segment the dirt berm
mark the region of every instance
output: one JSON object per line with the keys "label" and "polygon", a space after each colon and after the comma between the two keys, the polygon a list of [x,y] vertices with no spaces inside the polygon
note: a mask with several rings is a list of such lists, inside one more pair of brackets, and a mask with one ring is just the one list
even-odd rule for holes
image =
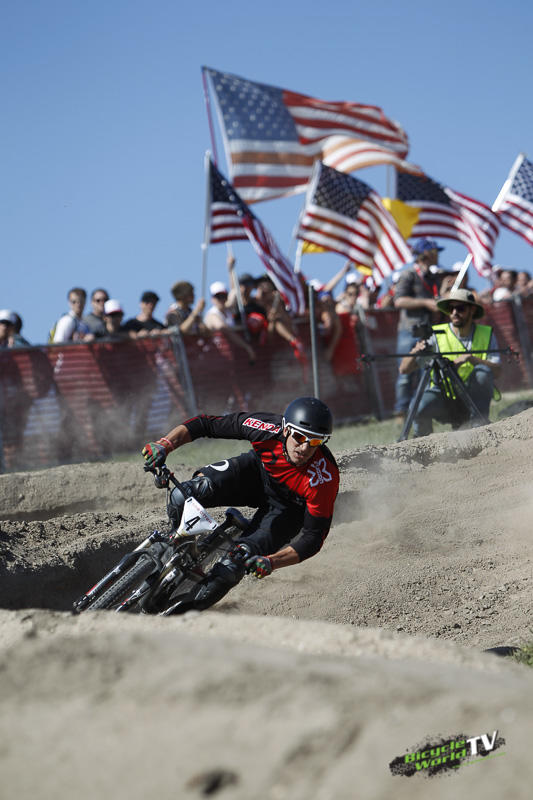
{"label": "dirt berm", "polygon": [[[6,800],[82,798],[219,798],[288,800],[348,798],[530,798],[533,779],[533,761],[529,755],[533,713],[533,672],[483,650],[531,641],[532,476],[533,409],[485,428],[337,454],[343,476],[334,525],[320,555],[259,582],[247,577],[214,611],[166,619],[99,613],[71,616],[70,604],[125,551],[164,520],[164,498],[138,465],[84,464],[0,477],[0,796]],[[499,745],[488,757],[471,758],[430,778],[424,768],[409,777],[392,773],[388,765],[396,758],[435,742],[497,732]],[[180,477],[188,476],[176,453],[170,459]]]}

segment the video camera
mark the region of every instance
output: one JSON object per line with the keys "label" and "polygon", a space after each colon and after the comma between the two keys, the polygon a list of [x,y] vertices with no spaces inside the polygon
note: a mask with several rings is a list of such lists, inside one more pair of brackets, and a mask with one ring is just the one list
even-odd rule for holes
{"label": "video camera", "polygon": [[430,323],[419,323],[412,326],[411,333],[413,337],[419,339],[426,340],[430,338],[434,332]]}

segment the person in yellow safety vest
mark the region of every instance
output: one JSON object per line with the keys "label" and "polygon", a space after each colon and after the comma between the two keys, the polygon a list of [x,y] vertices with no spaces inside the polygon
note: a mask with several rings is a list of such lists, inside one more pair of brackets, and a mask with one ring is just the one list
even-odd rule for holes
{"label": "person in yellow safety vest", "polygon": [[[500,353],[485,352],[498,349],[498,344],[491,326],[477,324],[475,321],[483,316],[484,310],[469,289],[455,289],[437,302],[437,307],[451,318],[449,322],[432,326],[433,333],[429,339],[417,342],[408,355],[402,359],[399,369],[402,375],[420,368],[423,354],[431,359],[433,352],[458,353],[444,356],[452,360],[472,400],[482,415],[488,418],[490,404],[494,390],[494,381],[500,371]],[[424,436],[433,432],[432,419],[450,423],[449,403],[432,380],[421,397],[413,427],[414,436]],[[485,351],[474,355],[471,351]]]}

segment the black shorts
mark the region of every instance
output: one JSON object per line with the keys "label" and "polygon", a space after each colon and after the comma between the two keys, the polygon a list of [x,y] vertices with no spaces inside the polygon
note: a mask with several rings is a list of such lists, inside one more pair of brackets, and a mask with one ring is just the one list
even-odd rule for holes
{"label": "black shorts", "polygon": [[248,544],[254,554],[267,555],[274,553],[290,542],[299,532],[302,526],[305,508],[294,504],[284,502],[268,495],[265,490],[260,462],[252,450],[239,456],[205,466],[196,472],[210,478],[213,488],[208,497],[202,497],[201,503],[207,507],[222,506],[246,506],[257,509],[248,528],[241,538]]}

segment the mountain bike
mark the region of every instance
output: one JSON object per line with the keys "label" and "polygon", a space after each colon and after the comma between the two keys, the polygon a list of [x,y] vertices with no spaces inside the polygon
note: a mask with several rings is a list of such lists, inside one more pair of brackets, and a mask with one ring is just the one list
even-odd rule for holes
{"label": "mountain bike", "polygon": [[[134,551],[127,554],[100,580],[73,604],[73,611],[77,613],[102,609],[164,615],[174,604],[178,598],[190,592],[195,585],[204,579],[211,568],[230,549],[235,546],[235,542],[250,522],[235,508],[226,508],[224,521],[219,525],[196,499],[189,497],[185,502],[181,519],[177,527],[169,520],[169,531],[154,530]],[[155,486],[167,489],[167,508],[172,484],[185,493],[180,483],[166,465],[158,468],[144,468],[154,475]]]}

